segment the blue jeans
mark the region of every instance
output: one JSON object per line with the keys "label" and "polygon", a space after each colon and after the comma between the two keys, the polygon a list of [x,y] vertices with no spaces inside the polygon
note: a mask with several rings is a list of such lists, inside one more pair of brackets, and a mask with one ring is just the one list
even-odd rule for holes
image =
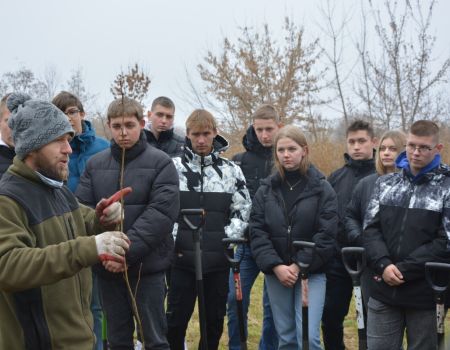
{"label": "blue jeans", "polygon": [[[268,294],[273,313],[275,325],[279,338],[279,350],[297,350],[302,348],[302,300],[301,281],[300,277],[294,287],[290,288],[283,286],[275,275],[265,275]],[[320,324],[325,301],[326,279],[325,274],[313,274],[309,276],[308,283],[309,295],[308,293],[309,305],[308,316],[309,346],[311,350],[321,350],[320,335]]]}
{"label": "blue jeans", "polygon": [[102,335],[102,309],[100,299],[100,295],[98,282],[98,278],[94,271],[92,273],[92,296],[90,308],[93,315],[94,327],[94,333],[96,337],[96,342],[93,350],[103,350]]}
{"label": "blue jeans", "polygon": [[[240,266],[240,274],[243,300],[244,324],[246,335],[247,333],[247,317],[250,301],[251,289],[260,271],[252,256],[249,245],[239,245],[236,250],[235,255],[236,260],[243,256]],[[233,274],[231,271],[229,279],[229,290],[227,306],[229,350],[240,350],[239,325],[237,311],[235,290],[234,285]],[[263,299],[263,323],[262,334],[259,345],[259,350],[274,350],[278,349],[278,339],[275,328],[265,283],[264,282]]]}

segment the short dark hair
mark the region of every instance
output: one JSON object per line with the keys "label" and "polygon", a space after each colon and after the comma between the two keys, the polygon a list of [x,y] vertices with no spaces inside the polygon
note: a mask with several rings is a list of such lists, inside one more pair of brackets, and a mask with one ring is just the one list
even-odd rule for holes
{"label": "short dark hair", "polygon": [[141,104],[135,100],[127,97],[120,97],[111,102],[108,108],[107,113],[107,117],[108,121],[115,118],[129,116],[136,117],[139,122],[144,119],[143,113],[143,109]]}
{"label": "short dark hair", "polygon": [[435,138],[436,142],[439,142],[439,128],[437,124],[431,121],[427,120],[418,120],[412,124],[410,128],[409,133],[419,137],[426,136],[432,136]]}
{"label": "short dark hair", "polygon": [[366,130],[370,138],[373,138],[375,134],[374,133],[373,127],[367,122],[363,120],[357,119],[359,120],[355,120],[347,127],[346,134],[346,138],[350,132],[356,132],[362,130]]}
{"label": "short dark hair", "polygon": [[162,107],[173,109],[175,112],[175,106],[173,102],[170,98],[164,96],[160,96],[153,100],[151,107],[151,111],[153,111],[156,106],[159,105],[164,106]]}
{"label": "short dark hair", "polygon": [[54,97],[52,101],[53,104],[63,112],[65,112],[66,111],[68,107],[76,106],[79,110],[80,112],[84,113],[84,109],[82,104],[79,98],[73,94],[69,92],[65,91],[62,91]]}

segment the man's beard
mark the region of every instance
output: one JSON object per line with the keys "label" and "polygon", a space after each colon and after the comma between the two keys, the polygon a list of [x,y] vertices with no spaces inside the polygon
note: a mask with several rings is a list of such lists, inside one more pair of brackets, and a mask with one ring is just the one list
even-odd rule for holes
{"label": "man's beard", "polygon": [[41,156],[40,157],[39,153],[36,159],[36,167],[38,172],[48,178],[58,181],[67,181],[68,177],[68,168],[66,167],[63,168],[57,165],[52,165],[46,158]]}

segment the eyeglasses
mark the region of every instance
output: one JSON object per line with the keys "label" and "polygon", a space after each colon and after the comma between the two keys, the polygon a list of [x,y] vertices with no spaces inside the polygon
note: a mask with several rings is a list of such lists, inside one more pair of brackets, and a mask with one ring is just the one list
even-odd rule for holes
{"label": "eyeglasses", "polygon": [[78,109],[73,109],[69,110],[63,113],[65,114],[69,117],[73,117],[79,113],[80,113],[80,110]]}
{"label": "eyeglasses", "polygon": [[398,150],[399,149],[395,146],[380,146],[379,149],[380,152],[385,152],[387,150],[391,152],[397,152]]}
{"label": "eyeglasses", "polygon": [[406,148],[409,152],[413,152],[416,150],[420,151],[418,152],[421,153],[427,153],[433,150],[437,145],[432,146],[424,145],[418,145],[410,143],[409,142],[406,146]]}

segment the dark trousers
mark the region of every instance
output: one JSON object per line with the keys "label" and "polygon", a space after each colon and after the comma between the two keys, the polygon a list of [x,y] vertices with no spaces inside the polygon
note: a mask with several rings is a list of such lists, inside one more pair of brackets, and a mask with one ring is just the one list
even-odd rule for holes
{"label": "dark trousers", "polygon": [[[150,349],[154,350],[159,349],[169,350],[169,345],[166,338],[167,324],[164,310],[165,286],[165,273],[162,272],[153,274],[141,275],[136,295],[136,301],[141,322],[142,322],[145,344],[145,350]],[[135,329],[135,323],[133,317],[130,298],[126,285],[123,279],[106,280],[99,278],[103,307],[107,323],[107,336],[110,350],[134,350],[133,335]],[[130,282],[133,293],[135,292],[136,282],[136,278],[130,278]]]}
{"label": "dark trousers", "polygon": [[322,317],[322,328],[325,350],[344,350],[345,348],[343,337],[344,335],[343,328],[343,324],[345,317],[348,313],[352,295],[352,290],[353,288],[351,279],[346,271],[340,258],[335,258],[329,271],[326,276],[327,278],[325,304]]}
{"label": "dark trousers", "polygon": [[[167,337],[170,345],[171,350],[183,350],[186,331],[188,324],[193,312],[197,295],[197,291],[195,273],[185,270],[174,268],[171,272],[171,281],[168,296],[167,316],[168,328],[168,333]],[[203,274],[203,284],[205,299],[205,304],[208,350],[217,350],[223,330],[224,317],[226,312],[226,306],[228,290],[228,282],[229,270]]]}

